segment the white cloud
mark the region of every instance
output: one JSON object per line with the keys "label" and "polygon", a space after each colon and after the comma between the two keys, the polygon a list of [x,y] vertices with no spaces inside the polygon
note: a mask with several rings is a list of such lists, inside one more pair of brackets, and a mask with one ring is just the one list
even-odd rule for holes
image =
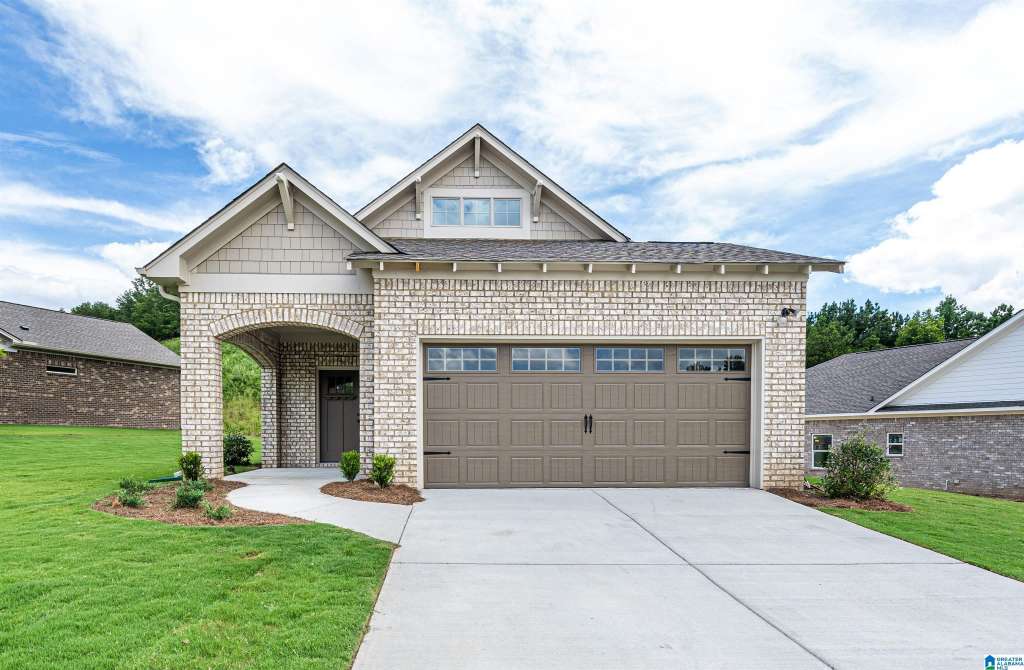
{"label": "white cloud", "polygon": [[133,268],[149,260],[170,243],[164,242],[111,243],[83,250],[62,248],[23,241],[6,241],[0,251],[0,276],[4,277],[0,292],[0,297],[17,302],[57,309],[68,309],[82,302],[100,300],[112,303],[128,286],[136,275]]}
{"label": "white cloud", "polygon": [[1004,302],[1024,306],[1024,191],[1024,141],[1006,141],[996,146],[974,152],[946,172],[932,187],[934,198],[918,203],[891,221],[891,237],[850,258],[849,273],[856,281],[890,292],[913,292],[937,288],[973,306],[989,308]]}
{"label": "white cloud", "polygon": [[209,139],[202,143],[198,150],[200,158],[209,171],[209,181],[214,184],[222,184],[235,183],[248,177],[253,173],[255,166],[253,156],[248,151],[235,148],[229,145],[222,139],[218,137]]}

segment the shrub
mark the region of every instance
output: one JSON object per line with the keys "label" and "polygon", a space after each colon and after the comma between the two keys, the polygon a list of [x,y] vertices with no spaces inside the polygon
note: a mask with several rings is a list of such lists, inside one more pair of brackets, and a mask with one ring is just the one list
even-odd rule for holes
{"label": "shrub", "polygon": [[198,507],[204,496],[206,490],[204,482],[198,481],[186,481],[178,486],[174,503],[174,508],[193,508]]}
{"label": "shrub", "polygon": [[396,460],[394,456],[382,454],[378,454],[373,457],[370,479],[377,484],[381,488],[385,488],[393,483]]}
{"label": "shrub", "polygon": [[202,501],[202,506],[205,516],[211,519],[219,521],[229,519],[232,515],[232,509],[227,505],[222,505],[215,507],[207,501]]}
{"label": "shrub", "polygon": [[352,481],[358,476],[360,469],[360,455],[358,450],[347,451],[342,453],[340,463],[340,468],[343,475],[347,481]]}
{"label": "shrub", "polygon": [[822,489],[829,498],[848,497],[860,500],[869,499],[884,499],[892,489],[896,488],[897,482],[890,463],[882,448],[868,441],[863,434],[858,434],[833,449],[826,462],[826,473],[822,480]]}
{"label": "shrub", "polygon": [[120,504],[127,507],[142,507],[144,502],[142,497],[139,493],[122,489],[118,493],[116,497]]}
{"label": "shrub", "polygon": [[224,436],[224,461],[225,465],[233,469],[236,465],[249,465],[251,456],[253,451],[253,446],[251,440],[244,435],[236,433],[230,433]]}
{"label": "shrub", "polygon": [[200,454],[196,452],[186,452],[179,457],[179,465],[181,469],[183,480],[190,481],[195,481],[203,479],[205,475],[205,471]]}
{"label": "shrub", "polygon": [[125,477],[120,480],[119,485],[120,490],[125,493],[139,495],[151,491],[154,486],[144,480],[132,477]]}

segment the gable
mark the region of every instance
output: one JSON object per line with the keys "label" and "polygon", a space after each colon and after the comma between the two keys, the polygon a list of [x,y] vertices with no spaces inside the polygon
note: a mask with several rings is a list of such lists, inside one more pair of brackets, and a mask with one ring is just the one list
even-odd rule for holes
{"label": "gable", "polygon": [[294,230],[288,230],[284,206],[279,205],[258,219],[231,240],[193,268],[193,272],[204,274],[353,274],[346,267],[345,259],[356,247],[353,242],[343,236],[308,208],[296,200],[294,214]]}
{"label": "gable", "polygon": [[993,331],[993,337],[978,341],[977,346],[950,363],[888,403],[886,409],[910,406],[1024,401],[1024,320],[1016,318],[1001,332]]}

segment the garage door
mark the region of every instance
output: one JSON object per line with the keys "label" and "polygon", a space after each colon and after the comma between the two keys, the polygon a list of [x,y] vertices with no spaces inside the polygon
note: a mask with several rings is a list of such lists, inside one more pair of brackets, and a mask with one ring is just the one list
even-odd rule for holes
{"label": "garage door", "polygon": [[424,347],[424,474],[426,487],[747,486],[749,482],[750,444],[750,358],[748,347],[731,346],[558,344],[429,344]]}

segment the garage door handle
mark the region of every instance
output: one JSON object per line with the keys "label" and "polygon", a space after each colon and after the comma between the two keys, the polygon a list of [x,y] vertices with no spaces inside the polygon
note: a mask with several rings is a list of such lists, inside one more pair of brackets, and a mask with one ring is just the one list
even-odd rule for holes
{"label": "garage door handle", "polygon": [[591,433],[593,425],[593,416],[588,414],[584,416],[584,433]]}
{"label": "garage door handle", "polygon": [[423,452],[424,456],[435,455],[449,455],[452,453],[449,451],[425,451]]}
{"label": "garage door handle", "polygon": [[751,381],[751,377],[744,377],[732,378],[724,377],[723,380],[726,381]]}
{"label": "garage door handle", "polygon": [[722,454],[723,453],[728,454],[749,454],[752,452],[749,450],[723,450]]}

